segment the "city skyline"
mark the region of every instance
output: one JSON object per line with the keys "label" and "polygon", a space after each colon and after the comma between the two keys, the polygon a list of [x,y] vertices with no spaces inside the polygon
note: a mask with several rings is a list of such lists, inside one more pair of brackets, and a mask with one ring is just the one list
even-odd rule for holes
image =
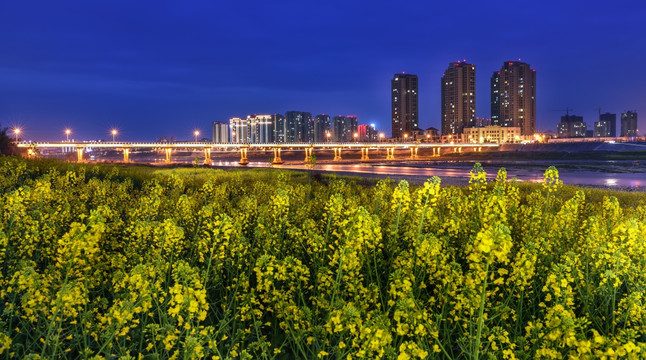
{"label": "city skyline", "polygon": [[[646,6],[638,2],[567,4],[544,2],[529,5],[522,22],[504,2],[461,2],[459,16],[468,19],[460,30],[449,33],[441,30],[458,19],[458,12],[448,11],[453,5],[412,2],[404,5],[411,15],[400,23],[410,35],[403,36],[381,26],[392,21],[392,3],[372,3],[367,13],[365,5],[331,2],[316,4],[283,2],[275,4],[171,4],[114,2],[106,3],[65,2],[38,2],[33,3],[7,2],[0,5],[0,45],[5,49],[0,56],[0,126],[20,126],[26,139],[65,139],[64,129],[72,129],[74,138],[110,139],[110,129],[117,128],[121,139],[154,139],[167,136],[190,139],[195,128],[207,133],[213,121],[226,121],[237,114],[272,113],[277,109],[305,109],[315,115],[334,109],[338,113],[352,113],[381,129],[390,129],[391,111],[389,79],[396,73],[416,74],[419,78],[419,128],[441,128],[439,80],[448,62],[466,59],[480,70],[477,76],[477,117],[490,117],[489,77],[504,61],[522,59],[538,71],[537,131],[555,130],[561,116],[569,107],[586,119],[597,119],[598,110],[619,114],[631,110],[646,114],[646,73],[638,71],[627,77],[617,77],[614,70],[646,55],[646,40],[640,34],[639,20],[646,15]],[[290,22],[277,20],[297,16],[308,19],[296,30]],[[250,21],[263,26],[254,27],[236,26]],[[644,116],[638,120],[640,129],[646,128]],[[498,19],[497,27],[490,27],[491,19]]]}

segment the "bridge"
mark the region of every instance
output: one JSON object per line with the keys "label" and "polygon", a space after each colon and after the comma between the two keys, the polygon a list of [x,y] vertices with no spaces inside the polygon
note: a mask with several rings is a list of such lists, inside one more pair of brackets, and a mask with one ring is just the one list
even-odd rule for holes
{"label": "bridge", "polygon": [[28,148],[28,156],[34,156],[37,149],[58,148],[76,148],[77,162],[84,162],[83,155],[88,148],[96,148],[120,150],[123,152],[123,162],[130,162],[130,153],[132,149],[149,149],[165,152],[165,163],[171,163],[173,150],[199,150],[204,152],[204,164],[212,165],[211,156],[211,151],[230,151],[234,150],[240,153],[239,165],[248,165],[247,155],[249,151],[260,151],[273,150],[274,156],[272,164],[282,164],[281,151],[285,149],[296,150],[304,150],[305,154],[304,162],[308,162],[314,151],[334,151],[334,161],[342,160],[342,150],[361,150],[361,161],[369,160],[369,151],[386,149],[386,160],[395,160],[395,149],[410,149],[410,159],[418,159],[418,149],[423,148],[432,148],[434,158],[446,152],[462,153],[463,149],[469,149],[478,153],[484,148],[498,148],[500,144],[486,143],[482,144],[472,143],[432,143],[410,142],[389,142],[367,143],[358,142],[346,143],[257,143],[253,144],[239,143],[180,142],[169,143],[143,142],[20,142],[15,144],[20,148]]}

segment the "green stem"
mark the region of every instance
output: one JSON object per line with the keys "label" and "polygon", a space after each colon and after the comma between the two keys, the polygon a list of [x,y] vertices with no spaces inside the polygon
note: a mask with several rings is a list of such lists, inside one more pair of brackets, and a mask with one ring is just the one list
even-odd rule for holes
{"label": "green stem", "polygon": [[478,360],[480,348],[481,340],[482,329],[484,324],[484,320],[483,315],[486,295],[486,291],[488,278],[488,271],[490,263],[489,258],[486,264],[484,281],[481,295],[479,311],[478,318],[477,330],[476,339],[475,354],[474,359]]}

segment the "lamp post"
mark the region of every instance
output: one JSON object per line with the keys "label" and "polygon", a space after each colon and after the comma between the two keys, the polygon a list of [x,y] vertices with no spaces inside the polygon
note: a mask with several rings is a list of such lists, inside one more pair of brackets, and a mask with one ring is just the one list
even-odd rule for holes
{"label": "lamp post", "polygon": [[329,143],[331,138],[331,134],[332,135],[329,131],[326,131],[326,136],[328,144]]}
{"label": "lamp post", "polygon": [[353,135],[355,142],[359,141],[358,140],[358,136],[359,136],[357,132],[356,131]]}
{"label": "lamp post", "polygon": [[18,137],[21,131],[21,129],[19,128],[14,128],[15,139],[16,143],[18,141]]}
{"label": "lamp post", "polygon": [[115,137],[117,134],[118,133],[116,129],[112,129],[111,132],[112,138],[112,142],[115,142]]}
{"label": "lamp post", "polygon": [[69,142],[69,135],[71,134],[71,130],[70,129],[66,129],[65,132],[66,137],[66,141]]}
{"label": "lamp post", "polygon": [[404,134],[404,141],[406,142],[408,139],[408,134]]}
{"label": "lamp post", "polygon": [[200,132],[197,130],[195,130],[194,133],[195,138],[195,142],[199,141],[198,140],[198,136],[200,135]]}
{"label": "lamp post", "polygon": [[379,138],[380,140],[378,141],[382,142],[385,136],[385,135],[383,132],[379,134]]}

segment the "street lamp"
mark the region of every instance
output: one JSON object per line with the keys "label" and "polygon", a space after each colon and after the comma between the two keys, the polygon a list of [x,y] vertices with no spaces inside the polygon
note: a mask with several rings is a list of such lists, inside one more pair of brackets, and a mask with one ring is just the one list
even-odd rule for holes
{"label": "street lamp", "polygon": [[200,132],[197,130],[195,130],[194,133],[195,138],[195,142],[199,141],[198,140],[198,136],[200,135]]}
{"label": "street lamp", "polygon": [[112,142],[115,142],[115,137],[118,133],[116,129],[112,129],[111,132],[112,138]]}
{"label": "street lamp", "polygon": [[355,140],[355,143],[358,139],[359,134],[357,132],[356,131],[353,135],[353,136]]}
{"label": "street lamp", "polygon": [[332,134],[328,131],[326,131],[326,134],[327,142],[330,142],[330,139]]}
{"label": "street lamp", "polygon": [[408,134],[404,134],[404,141],[406,142],[408,138]]}
{"label": "street lamp", "polygon": [[66,137],[66,141],[69,142],[69,135],[71,134],[71,130],[70,129],[66,129],[65,131]]}
{"label": "street lamp", "polygon": [[383,132],[379,134],[380,142],[382,142],[385,136],[385,135]]}
{"label": "street lamp", "polygon": [[15,140],[16,142],[18,141],[18,137],[21,131],[21,129],[19,128],[14,128],[13,133],[14,131],[15,136]]}

